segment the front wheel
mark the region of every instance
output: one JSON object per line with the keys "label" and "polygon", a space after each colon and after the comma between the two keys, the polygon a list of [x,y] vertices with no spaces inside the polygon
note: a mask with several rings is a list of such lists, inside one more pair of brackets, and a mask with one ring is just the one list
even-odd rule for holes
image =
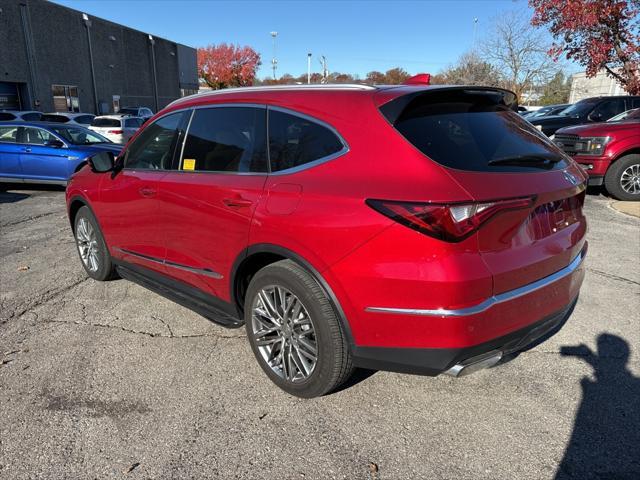
{"label": "front wheel", "polygon": [[330,300],[318,283],[306,270],[289,260],[283,260],[267,266],[258,272],[251,281],[245,299],[245,323],[248,337],[253,351],[261,367],[273,382],[288,393],[305,398],[317,397],[334,390],[350,376],[353,370],[351,353],[344,333]]}
{"label": "front wheel", "polygon": [[109,252],[96,220],[91,211],[88,207],[84,206],[79,209],[76,216],[74,232],[78,251],[83,266],[88,275],[95,280],[103,281],[112,278],[114,274],[114,269]]}
{"label": "front wheel", "polygon": [[613,163],[606,172],[605,179],[605,186],[608,192],[615,198],[619,200],[632,201],[636,201],[640,200],[640,154],[631,154],[620,158]]}

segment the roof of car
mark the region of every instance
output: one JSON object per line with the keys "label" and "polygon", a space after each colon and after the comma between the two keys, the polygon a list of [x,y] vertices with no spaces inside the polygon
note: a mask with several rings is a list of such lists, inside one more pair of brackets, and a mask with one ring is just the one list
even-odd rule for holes
{"label": "roof of car", "polygon": [[0,121],[0,126],[30,127],[69,128],[87,128],[82,125],[78,124],[74,124],[70,125],[65,123],[54,122],[38,121]]}
{"label": "roof of car", "polygon": [[91,113],[75,112],[46,112],[48,113],[43,113],[43,115],[52,115],[65,116],[69,118],[75,118],[81,116],[87,116],[85,115],[95,116],[95,115]]}

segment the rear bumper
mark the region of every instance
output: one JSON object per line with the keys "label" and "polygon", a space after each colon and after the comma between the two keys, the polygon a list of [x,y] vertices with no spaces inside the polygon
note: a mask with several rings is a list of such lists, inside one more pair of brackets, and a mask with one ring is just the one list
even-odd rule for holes
{"label": "rear bumper", "polygon": [[354,347],[354,363],[357,367],[378,370],[418,374],[433,376],[450,371],[455,366],[462,364],[469,359],[478,358],[490,352],[499,352],[502,358],[511,353],[523,350],[556,333],[563,325],[569,317],[577,300],[577,298],[559,311],[531,325],[511,333],[475,346],[460,348],[398,348],[376,347]]}
{"label": "rear bumper", "polygon": [[480,358],[492,351],[503,356],[526,347],[563,324],[568,317],[577,298],[584,276],[584,260],[587,250],[587,244],[567,267],[546,277],[519,288],[496,295],[467,308],[452,310],[427,310],[386,307],[368,307],[367,312],[378,317],[387,333],[386,338],[407,338],[408,329],[412,334],[410,343],[391,345],[355,345],[353,349],[355,365],[364,368],[430,375],[437,375],[475,358]]}

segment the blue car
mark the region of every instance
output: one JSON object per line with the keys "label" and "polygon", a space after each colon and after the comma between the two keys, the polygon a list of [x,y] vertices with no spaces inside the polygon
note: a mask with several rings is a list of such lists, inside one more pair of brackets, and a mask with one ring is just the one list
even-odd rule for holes
{"label": "blue car", "polygon": [[68,126],[57,123],[33,122],[0,122],[0,182],[31,183],[42,183],[66,185],[71,176],[82,167],[87,158],[101,151],[110,151],[117,155],[123,147],[94,132],[79,126]]}

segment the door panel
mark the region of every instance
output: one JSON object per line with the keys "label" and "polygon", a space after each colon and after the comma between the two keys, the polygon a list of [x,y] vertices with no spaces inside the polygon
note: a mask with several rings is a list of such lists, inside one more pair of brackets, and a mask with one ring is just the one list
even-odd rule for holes
{"label": "door panel", "polygon": [[20,146],[15,143],[17,132],[19,127],[11,126],[0,126],[0,178],[21,178],[20,153]]}
{"label": "door panel", "polygon": [[267,175],[266,134],[266,108],[238,106],[198,109],[193,112],[177,171],[169,173],[161,179],[159,187],[163,230],[165,240],[167,273],[177,279],[204,290],[224,300],[229,300],[229,273],[236,258],[247,246],[251,221],[262,194]]}
{"label": "door panel", "polygon": [[182,111],[161,118],[146,128],[123,154],[124,169],[113,175],[105,175],[101,183],[101,195],[96,208],[107,243],[115,257],[164,273],[165,249],[158,198],[158,184],[171,168],[179,137],[178,132],[183,123],[185,116]]}
{"label": "door panel", "polygon": [[106,174],[102,180],[100,199],[93,204],[107,242],[114,257],[164,273],[163,261],[165,252],[160,225],[160,216],[158,204],[158,181],[167,173],[145,170],[123,170],[114,177]]}
{"label": "door panel", "polygon": [[234,261],[247,245],[251,220],[262,194],[267,175],[231,175],[225,174],[176,172],[165,175],[159,182],[162,234],[165,239],[167,272],[172,277],[192,285],[225,300],[230,300],[228,276]]}
{"label": "door panel", "polygon": [[20,152],[20,160],[23,178],[28,179],[66,181],[70,175],[69,170],[71,166],[68,157],[68,149],[46,146],[46,143],[51,140],[57,140],[57,138],[43,129],[30,127],[25,127],[18,130],[18,144]]}

